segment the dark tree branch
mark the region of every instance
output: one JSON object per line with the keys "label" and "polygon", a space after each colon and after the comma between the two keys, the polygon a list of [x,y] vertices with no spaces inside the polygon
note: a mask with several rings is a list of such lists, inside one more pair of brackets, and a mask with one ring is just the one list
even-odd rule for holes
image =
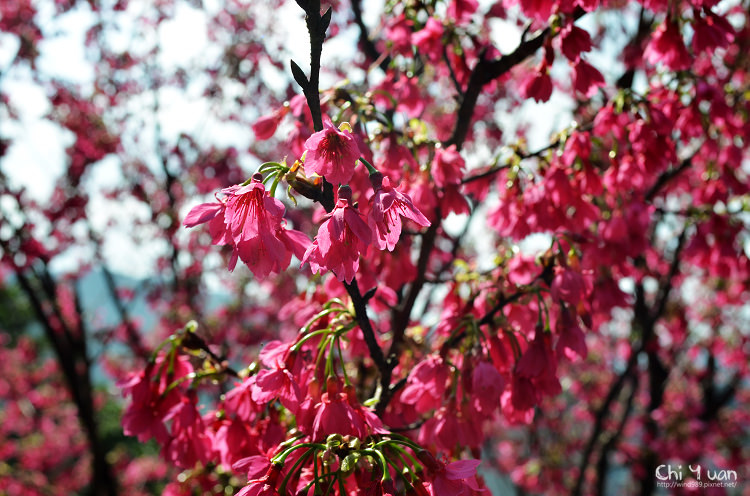
{"label": "dark tree branch", "polygon": [[596,494],[602,496],[606,495],[606,482],[609,469],[609,453],[614,451],[622,435],[633,410],[635,396],[638,390],[639,381],[637,375],[633,374],[628,377],[631,387],[626,403],[625,408],[617,428],[613,434],[604,444],[601,449],[597,466]]}
{"label": "dark tree branch", "polygon": [[437,237],[437,232],[440,226],[441,212],[439,206],[435,211],[435,220],[424,233],[422,237],[419,257],[416,268],[417,274],[415,279],[410,285],[405,297],[394,310],[392,314],[391,323],[393,335],[391,346],[388,355],[397,357],[400,353],[405,331],[409,324],[412,310],[420,292],[426,280],[426,274],[430,257]]}
{"label": "dark tree branch", "polygon": [[[489,177],[499,172],[508,168],[510,164],[503,164],[499,165],[496,165],[488,169],[466,177],[460,183],[465,184],[478,180]],[[539,157],[546,152],[557,147],[561,144],[561,139],[556,139],[555,141],[533,152],[523,153],[516,152],[516,155],[521,161],[536,157]],[[589,131],[593,126],[593,121],[577,128],[580,131]]]}
{"label": "dark tree branch", "polygon": [[[303,8],[306,14],[306,22],[309,34],[311,46],[311,70],[309,78],[299,74],[295,74],[295,78],[302,88],[311,112],[315,131],[323,130],[322,112],[319,95],[319,83],[320,61],[325,33],[330,21],[331,11],[330,7],[322,17],[320,13],[320,0],[298,0],[298,4]],[[394,366],[390,365],[377,342],[372,324],[367,314],[367,300],[362,296],[356,280],[349,283],[343,283],[352,301],[354,308],[357,322],[362,331],[371,356],[380,373],[381,397],[376,408],[377,413],[381,415],[390,398],[390,389],[391,373]],[[323,185],[323,194],[320,201],[328,212],[332,211],[334,207],[332,185],[324,180]],[[292,61],[292,67],[294,72],[302,71]]]}
{"label": "dark tree branch", "polygon": [[[653,22],[653,19],[645,17],[646,10],[645,7],[641,7],[639,14],[639,20],[636,32],[626,47],[636,47],[640,48],[648,35],[650,34]],[[616,84],[617,88],[622,89],[631,89],[633,83],[636,71],[636,68],[630,67],[617,79]]]}
{"label": "dark tree branch", "polygon": [[450,77],[452,81],[457,92],[457,97],[460,103],[463,96],[463,89],[460,83],[457,78],[455,71],[449,60],[448,55],[448,50],[447,46],[443,46],[442,58],[448,68]]}
{"label": "dark tree branch", "polygon": [[352,301],[355,311],[357,322],[363,333],[364,339],[371,357],[379,371],[380,375],[380,382],[382,389],[381,396],[375,411],[381,414],[389,398],[386,393],[389,389],[392,369],[377,341],[372,324],[367,314],[367,301],[361,294],[356,278],[350,283],[343,283]]}
{"label": "dark tree branch", "polygon": [[[603,422],[612,405],[619,395],[626,380],[636,380],[636,366],[639,355],[647,350],[650,394],[649,412],[653,411],[661,404],[668,371],[661,362],[655,352],[649,346],[654,338],[655,324],[663,315],[679,266],[681,252],[686,240],[686,232],[684,229],[679,237],[669,270],[662,283],[658,298],[653,308],[649,308],[646,299],[645,291],[641,282],[635,285],[636,300],[634,304],[633,328],[638,330],[640,335],[639,343],[631,348],[631,354],[624,372],[620,374],[610,389],[604,402],[597,411],[593,429],[583,453],[575,486],[571,494],[577,496],[582,493],[585,474],[590,458],[597,443],[604,431]],[[653,481],[643,481],[641,488],[643,494],[650,494],[653,490]],[[649,414],[646,423],[650,435],[655,435],[655,425]],[[644,460],[647,466],[653,465],[653,461],[647,453]],[[603,450],[607,449],[606,443]],[[605,450],[601,456],[605,456]],[[600,458],[600,463],[604,463]]]}
{"label": "dark tree branch", "polygon": [[[19,284],[26,295],[48,340],[52,346],[74,403],[78,411],[78,418],[87,437],[92,458],[92,477],[90,490],[93,495],[116,496],[118,485],[107,459],[107,450],[100,439],[94,405],[93,390],[90,375],[90,361],[87,355],[86,334],[83,324],[83,316],[79,313],[80,328],[74,331],[69,328],[62,317],[55,301],[51,299],[47,306],[51,307],[55,318],[48,314],[40,295],[48,292],[51,278],[45,267],[42,274],[36,278],[43,287],[42,293],[38,291],[22,269],[14,265],[14,271]],[[0,246],[4,251],[8,251],[7,243],[0,240]],[[80,301],[76,304],[80,311]]]}
{"label": "dark tree branch", "polygon": [[[476,104],[485,85],[507,73],[514,67],[536,52],[542,46],[551,32],[551,28],[547,27],[533,38],[529,39],[524,38],[515,50],[509,54],[489,61],[485,50],[480,54],[479,59],[471,74],[468,85],[459,109],[455,126],[451,137],[445,142],[446,146],[455,145],[457,150],[461,149],[469,131]],[[575,20],[579,18],[586,13],[578,7],[573,15]]]}
{"label": "dark tree branch", "polygon": [[683,229],[678,238],[677,245],[673,254],[673,258],[666,276],[663,280],[659,291],[657,301],[653,312],[651,318],[654,322],[663,315],[671,292],[674,284],[674,279],[679,270],[680,257],[686,241],[687,229]]}
{"label": "dark tree branch", "polygon": [[692,156],[682,161],[678,167],[666,171],[659,176],[654,184],[650,187],[645,196],[645,200],[649,202],[654,199],[654,198],[667,183],[691,166],[692,162]]}
{"label": "dark tree branch", "polygon": [[391,58],[386,54],[381,54],[378,50],[375,44],[369,35],[368,29],[363,20],[361,6],[361,0],[352,0],[351,4],[355,22],[360,31],[359,40],[367,57],[374,62],[376,62],[383,72],[387,72],[388,69],[391,63]]}
{"label": "dark tree branch", "polygon": [[87,228],[89,232],[89,237],[95,247],[95,256],[101,265],[101,269],[110,298],[115,307],[121,322],[125,329],[128,343],[134,355],[141,359],[147,360],[151,352],[144,346],[140,335],[138,331],[135,327],[129,311],[117,291],[117,286],[112,273],[104,262],[101,252],[102,241],[99,235],[95,231],[89,220],[87,220]]}
{"label": "dark tree branch", "polygon": [[[302,7],[306,14],[305,18],[311,45],[311,69],[309,78],[305,77],[295,62],[291,61],[292,70],[296,80],[301,87],[311,113],[315,132],[323,130],[322,113],[319,94],[319,84],[320,62],[325,35],[331,16],[331,9],[330,7],[322,17],[320,13],[320,0],[298,0],[298,4]],[[335,208],[333,186],[323,178],[322,185],[322,191],[312,199],[319,202],[328,213]]]}
{"label": "dark tree branch", "polygon": [[710,352],[709,356],[706,375],[702,381],[703,397],[703,411],[700,416],[701,421],[708,422],[714,420],[720,409],[731,401],[742,381],[742,375],[736,372],[721,392],[717,392],[715,381],[716,361],[714,354]]}
{"label": "dark tree branch", "polygon": [[635,349],[631,349],[631,354],[626,366],[625,371],[618,376],[610,388],[604,401],[597,410],[594,419],[594,425],[584,450],[579,466],[579,471],[571,496],[580,496],[582,493],[586,470],[588,467],[590,458],[598,441],[604,430],[604,422],[612,405],[619,396],[624,385],[631,375],[635,375],[635,366],[637,362],[638,353]]}

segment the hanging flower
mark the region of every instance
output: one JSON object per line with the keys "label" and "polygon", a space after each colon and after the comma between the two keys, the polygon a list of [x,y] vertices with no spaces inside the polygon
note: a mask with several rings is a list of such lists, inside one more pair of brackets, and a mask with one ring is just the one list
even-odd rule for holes
{"label": "hanging flower", "polygon": [[380,250],[386,249],[393,251],[402,231],[402,217],[412,220],[421,226],[426,227],[430,225],[429,220],[414,206],[410,197],[391,186],[389,178],[377,173],[370,176],[375,192],[371,200],[371,209],[369,215],[369,224],[375,238],[375,242]]}
{"label": "hanging flower", "polygon": [[359,257],[361,253],[365,252],[371,240],[371,231],[359,212],[351,205],[352,197],[350,188],[342,186],[339,190],[339,198],[335,208],[321,226],[315,239],[304,254],[302,264],[309,262],[313,272],[317,273],[326,270],[332,270],[339,280],[350,283],[359,267]]}
{"label": "hanging flower", "polygon": [[259,279],[284,270],[289,264],[292,253],[300,259],[309,245],[309,239],[301,232],[284,228],[285,222],[283,218],[285,207],[280,201],[270,196],[262,183],[262,176],[256,173],[249,184],[232,186],[221,191],[226,196],[216,202],[198,205],[189,212],[184,221],[185,227],[192,227],[208,221],[213,244],[218,245],[230,245],[234,248],[229,264],[229,271],[234,270],[237,260],[241,259]]}
{"label": "hanging flower", "polygon": [[330,119],[326,117],[323,124],[325,129],[315,133],[306,140],[305,145],[306,152],[304,164],[305,174],[309,176],[315,174],[323,176],[330,182],[334,184],[347,184],[353,176],[355,164],[360,155],[359,149],[354,137],[351,132],[338,129],[333,125]]}
{"label": "hanging flower", "polygon": [[644,56],[647,61],[655,66],[660,61],[668,68],[675,71],[680,70],[685,70],[690,66],[691,58],[685,46],[678,24],[668,19],[657,28],[644,52]]}

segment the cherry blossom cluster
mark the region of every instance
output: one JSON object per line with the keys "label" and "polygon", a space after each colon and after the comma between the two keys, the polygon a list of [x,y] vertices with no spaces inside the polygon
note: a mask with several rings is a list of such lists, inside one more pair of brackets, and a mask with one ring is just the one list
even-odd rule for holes
{"label": "cherry blossom cluster", "polygon": [[[259,279],[286,269],[293,253],[304,264],[308,262],[314,273],[332,271],[339,280],[351,283],[358,269],[360,256],[372,245],[381,250],[393,251],[401,235],[403,219],[408,219],[425,228],[431,223],[414,205],[408,194],[403,193],[363,158],[349,126],[347,131],[336,129],[328,118],[324,123],[325,129],[313,134],[305,142],[303,163],[307,182],[323,179],[340,185],[335,206],[324,218],[312,243],[304,234],[296,230],[283,228],[285,206],[265,189],[263,175],[258,173],[245,183],[224,189],[220,201],[198,205],[191,210],[184,222],[188,228],[208,222],[214,245],[231,245],[233,249],[229,265],[230,271],[234,269],[239,257]],[[352,192],[347,183],[353,178],[356,163],[361,160],[371,170],[370,177],[373,191],[366,220],[353,201]],[[285,171],[295,175],[295,181],[302,180],[287,168],[278,163],[279,167],[269,178],[276,180]]]}
{"label": "cherry blossom cluster", "polygon": [[[615,472],[638,494],[654,494],[656,466],[666,463],[742,470],[748,457],[748,253],[750,25],[746,0],[648,0],[626,3],[595,0],[386,2],[377,17],[361,2],[230,0],[213,10],[182,0],[152,2],[17,1],[0,4],[0,31],[14,53],[0,84],[0,168],[0,273],[3,301],[23,301],[24,311],[0,312],[2,432],[13,442],[0,446],[0,493],[48,495],[47,485],[64,492],[257,495],[330,494],[465,496],[498,492],[497,477],[521,494],[613,494]],[[16,102],[12,84],[26,76],[46,101],[41,120],[64,133],[64,166],[44,201],[20,185],[12,170],[22,148],[23,102]],[[94,20],[83,40],[87,57],[96,61],[90,85],[71,82],[46,73],[46,36],[83,10]],[[184,12],[205,14],[209,49],[189,61],[166,61],[153,27],[184,18]],[[129,284],[110,270],[113,244],[154,252],[151,278]],[[198,93],[211,111],[209,126],[173,133],[167,118],[176,94],[194,102]],[[293,11],[307,24],[310,64],[288,61],[286,23],[267,20]],[[93,277],[100,281],[106,309],[86,307],[81,286]],[[121,393],[126,397],[120,438],[107,421]],[[35,331],[18,330],[8,316],[35,320]],[[113,34],[129,30],[137,43],[125,50]],[[352,54],[336,52],[353,34],[359,38]],[[102,373],[117,380],[117,388],[100,383]],[[227,145],[252,130],[255,139]],[[144,303],[155,317],[138,316]],[[115,170],[116,184],[100,185]],[[80,268],[63,275],[74,258]]]}

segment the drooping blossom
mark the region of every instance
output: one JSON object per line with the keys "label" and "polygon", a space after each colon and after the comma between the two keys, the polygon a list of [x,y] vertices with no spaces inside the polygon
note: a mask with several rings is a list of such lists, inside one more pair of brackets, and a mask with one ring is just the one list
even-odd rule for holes
{"label": "drooping blossom", "polygon": [[671,70],[683,70],[688,68],[691,62],[691,58],[684,44],[682,36],[676,23],[668,19],[658,27],[646,48],[644,54],[645,59],[651,64],[655,65],[660,62]]}
{"label": "drooping blossom", "polygon": [[404,403],[413,405],[418,413],[425,413],[441,406],[446,387],[446,383],[449,377],[449,371],[448,366],[440,356],[431,356],[421,362],[414,367],[408,377],[407,382],[400,399]]}
{"label": "drooping blossom", "polygon": [[132,436],[137,436],[140,441],[144,442],[153,437],[160,443],[164,443],[168,440],[169,435],[164,422],[171,409],[180,402],[180,391],[176,388],[167,391],[172,383],[181,379],[191,373],[193,369],[186,357],[181,356],[173,362],[171,373],[167,369],[168,358],[163,355],[158,355],[154,363],[138,374],[134,374],[117,384],[124,396],[131,396],[132,401],[125,410],[122,422],[125,435]]}
{"label": "drooping blossom", "polygon": [[584,334],[578,323],[576,314],[564,306],[560,306],[560,314],[557,321],[557,330],[559,334],[559,338],[555,350],[559,357],[564,356],[572,360],[576,355],[581,358],[586,358],[587,354],[587,347]]}
{"label": "drooping blossom", "polygon": [[374,241],[380,250],[386,249],[393,251],[400,237],[402,229],[402,217],[409,219],[423,227],[429,226],[430,222],[413,204],[410,197],[391,186],[389,178],[377,173],[370,176],[375,192],[371,200],[371,208],[368,218],[374,237]]}
{"label": "drooping blossom", "polygon": [[561,46],[561,50],[565,57],[573,62],[577,60],[582,52],[590,51],[592,47],[592,40],[590,34],[585,30],[574,25],[571,21],[560,31]]}
{"label": "drooping blossom", "polygon": [[589,132],[585,131],[573,131],[566,142],[564,150],[561,156],[561,160],[563,164],[569,167],[575,163],[576,159],[580,159],[584,161],[589,158],[591,151],[591,137]]}
{"label": "drooping blossom", "polygon": [[267,455],[253,455],[241,459],[235,462],[231,467],[234,472],[239,473],[246,472],[248,480],[259,479],[265,474],[267,474],[272,465],[271,460]]}
{"label": "drooping blossom", "polygon": [[546,21],[552,13],[553,7],[556,2],[548,0],[520,0],[519,3],[521,8],[525,15],[541,21]]}
{"label": "drooping blossom", "polygon": [[412,34],[411,39],[412,44],[420,49],[420,53],[425,54],[431,61],[438,61],[442,57],[443,51],[442,37],[444,32],[442,22],[431,16],[427,21],[423,29]]}
{"label": "drooping blossom", "polygon": [[435,153],[435,157],[431,172],[436,185],[441,188],[451,185],[457,185],[461,183],[465,166],[465,162],[463,158],[457,150],[455,145],[452,145],[447,148],[438,148]]}
{"label": "drooping blossom", "polygon": [[459,409],[454,400],[451,400],[450,404],[442,407],[433,413],[421,427],[418,435],[417,440],[423,447],[433,449],[440,451],[451,452],[458,443],[464,444],[466,440],[459,419]]}
{"label": "drooping blossom", "polygon": [[333,184],[347,184],[351,179],[354,173],[355,164],[361,154],[352,132],[337,129],[330,119],[326,117],[323,122],[324,130],[315,133],[306,140],[305,145],[306,154],[304,164],[305,173],[309,176],[316,174],[324,177]]}
{"label": "drooping blossom", "polygon": [[477,0],[454,0],[450,2],[447,11],[447,18],[451,19],[459,25],[467,24],[471,19],[472,15],[477,11],[479,5]]}
{"label": "drooping blossom", "polygon": [[487,492],[487,489],[479,486],[476,476],[480,460],[458,460],[447,464],[438,460],[425,449],[417,453],[418,458],[424,465],[428,481],[425,485],[430,495],[434,496],[451,495],[459,496],[471,494],[475,491]]}
{"label": "drooping blossom", "polygon": [[187,396],[182,396],[179,402],[171,408],[164,420],[172,420],[170,440],[163,446],[162,451],[164,457],[172,462],[177,466],[183,468],[191,468],[198,462],[205,463],[211,454],[211,444],[206,432],[204,423],[196,408],[197,398],[195,391],[191,390]]}
{"label": "drooping blossom", "polygon": [[351,189],[347,186],[340,188],[338,201],[334,209],[320,227],[317,236],[302,258],[302,264],[309,263],[314,273],[331,270],[339,280],[349,283],[354,279],[355,274],[359,267],[359,257],[361,253],[365,252],[371,240],[371,230],[360,214],[352,205]]}
{"label": "drooping blossom", "polygon": [[290,106],[285,106],[271,114],[260,117],[252,126],[253,131],[257,140],[266,140],[272,137],[276,131],[282,119],[289,112]]}
{"label": "drooping blossom", "polygon": [[265,369],[258,372],[252,390],[252,395],[253,401],[262,404],[267,403],[276,398],[288,409],[293,413],[297,412],[300,402],[304,398],[301,389],[292,375],[286,368],[279,368],[277,369]]}
{"label": "drooping blossom", "polygon": [[242,420],[238,418],[233,419],[226,418],[214,421],[208,433],[211,443],[212,451],[218,455],[221,462],[226,468],[231,467],[237,462],[245,457],[253,455],[257,453],[259,449],[258,445],[259,441],[257,431],[251,423]]}
{"label": "drooping blossom", "polygon": [[390,51],[395,54],[410,54],[412,49],[411,36],[413,22],[402,13],[392,18],[386,25],[384,31],[384,39],[388,39]]}
{"label": "drooping blossom", "polygon": [[225,395],[224,405],[227,412],[235,415],[246,422],[250,422],[257,410],[261,407],[255,403],[252,398],[252,387],[255,383],[254,376],[244,380],[242,383],[238,384]]}
{"label": "drooping blossom", "polygon": [[537,326],[534,338],[525,352],[519,359],[516,365],[516,371],[520,376],[533,379],[549,373],[554,375],[557,365],[552,349],[549,334],[545,332],[541,327]]}
{"label": "drooping blossom", "polygon": [[605,81],[602,75],[597,69],[587,62],[579,58],[574,65],[574,89],[588,98],[592,97],[595,93],[598,87],[604,86]]}
{"label": "drooping blossom", "polygon": [[[231,235],[225,224],[226,198],[219,199],[215,202],[205,203],[193,207],[183,221],[184,225],[189,228],[208,222],[209,232],[212,238],[212,244],[217,245],[231,245],[233,244]],[[234,264],[230,264],[230,271],[234,268]],[[237,259],[235,254],[234,259],[235,264]]]}
{"label": "drooping blossom", "polygon": [[359,404],[352,386],[341,386],[338,379],[334,377],[328,377],[326,391],[321,395],[320,402],[314,407],[315,415],[312,424],[312,438],[316,440],[324,439],[331,434],[351,435],[363,439],[371,433],[383,434],[389,432],[384,429],[381,421],[374,413]]}
{"label": "drooping blossom", "polygon": [[551,78],[546,64],[542,64],[535,72],[524,81],[520,88],[520,93],[523,98],[532,98],[537,102],[545,102],[549,100],[551,96],[553,87]]}
{"label": "drooping blossom", "polygon": [[488,361],[482,361],[472,370],[471,395],[473,406],[479,411],[485,413],[491,413],[500,406],[500,397],[505,387],[505,380],[498,370]]}
{"label": "drooping blossom", "polygon": [[716,48],[728,46],[734,40],[735,36],[733,27],[725,18],[717,15],[709,11],[704,11],[704,17],[696,16],[692,24],[694,31],[692,42],[693,52],[698,53],[705,51],[711,51]]}
{"label": "drooping blossom", "polygon": [[[557,375],[557,362],[555,354],[552,348],[551,332],[545,332],[541,326],[537,326],[534,338],[527,349],[517,362],[512,386],[514,396],[520,393],[524,395],[528,394],[530,400],[532,392],[537,395],[537,400],[544,396],[552,396],[558,394],[562,390]],[[514,397],[514,405],[518,405],[518,398]],[[533,384],[533,391],[528,390]]]}
{"label": "drooping blossom", "polygon": [[338,433],[345,435],[352,435],[362,439],[367,436],[367,431],[365,423],[363,419],[349,403],[346,394],[335,391],[327,391],[322,394],[321,401],[316,408],[317,410],[313,423],[312,437],[317,440],[324,439],[330,434]]}
{"label": "drooping blossom", "polygon": [[260,359],[263,364],[270,368],[261,370],[252,379],[252,398],[255,403],[264,404],[278,398],[282,405],[296,414],[299,408],[300,403],[304,397],[302,390],[293,372],[297,354],[291,351],[291,344],[275,340],[268,343],[260,354]]}
{"label": "drooping blossom", "polygon": [[262,175],[256,174],[248,184],[232,186],[221,191],[226,196],[216,202],[200,204],[189,212],[184,221],[185,227],[192,227],[208,221],[213,244],[218,245],[230,245],[234,248],[229,264],[229,271],[234,270],[238,259],[242,260],[250,269],[257,278],[263,278],[272,273],[279,273],[289,265],[292,253],[300,259],[309,244],[309,239],[301,232],[285,228],[283,216],[285,208],[282,203],[268,194],[262,182]]}
{"label": "drooping blossom", "polygon": [[281,470],[283,466],[279,464],[271,464],[264,476],[256,479],[249,480],[246,486],[239,491],[236,496],[278,496],[278,492],[276,487]]}
{"label": "drooping blossom", "polygon": [[582,274],[570,268],[555,267],[555,276],[550,287],[552,297],[556,300],[561,300],[575,306],[588,294],[589,290],[586,280]]}

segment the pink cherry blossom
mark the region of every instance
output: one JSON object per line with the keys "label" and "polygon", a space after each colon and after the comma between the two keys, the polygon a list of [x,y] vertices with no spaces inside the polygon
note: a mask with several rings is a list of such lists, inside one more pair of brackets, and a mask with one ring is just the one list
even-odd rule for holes
{"label": "pink cherry blossom", "polygon": [[351,179],[354,173],[355,164],[360,155],[359,148],[352,133],[348,131],[341,131],[334,126],[330,119],[326,118],[323,123],[325,129],[315,133],[307,139],[304,146],[306,151],[304,166],[305,173],[309,176],[316,174],[324,177],[333,184],[347,184]]}
{"label": "pink cherry blossom", "polygon": [[458,185],[463,178],[463,174],[465,167],[465,162],[463,158],[457,150],[454,144],[446,148],[440,148],[436,150],[435,157],[431,171],[435,183],[438,187],[443,188],[449,185]]}
{"label": "pink cherry blossom", "polygon": [[270,274],[284,271],[289,264],[292,254],[301,258],[309,243],[309,239],[301,232],[285,228],[284,212],[285,208],[282,203],[269,195],[261,181],[261,176],[257,173],[248,184],[229,187],[221,191],[226,196],[218,202],[201,204],[193,208],[186,217],[184,223],[186,227],[193,227],[202,223],[208,222],[213,241],[216,245],[229,244],[234,248],[229,264],[230,272],[234,269],[238,259],[242,260],[250,269],[257,278],[264,278]]}
{"label": "pink cherry blossom", "polygon": [[432,356],[418,363],[412,370],[408,377],[407,382],[401,397],[402,402],[413,405],[418,412],[424,413],[437,408],[442,404],[442,397],[446,389],[446,385],[449,375],[448,367],[440,357]]}
{"label": "pink cherry blossom", "polygon": [[349,282],[353,280],[359,266],[359,255],[364,253],[371,241],[371,231],[359,212],[351,205],[351,189],[341,187],[339,194],[339,199],[334,209],[320,227],[314,241],[307,250],[302,258],[302,264],[309,263],[315,273],[331,269],[339,280]]}
{"label": "pink cherry blossom", "polygon": [[452,0],[449,5],[447,11],[447,16],[459,25],[468,23],[470,20],[472,15],[477,11],[479,4],[477,0]]}
{"label": "pink cherry blossom", "polygon": [[118,382],[118,386],[122,389],[123,396],[131,396],[132,401],[127,407],[123,416],[123,429],[126,435],[137,436],[140,440],[145,442],[152,437],[163,443],[169,438],[164,422],[173,407],[180,402],[180,393],[176,388],[166,392],[174,381],[179,381],[194,370],[185,357],[179,357],[173,361],[172,372],[168,372],[168,364],[170,359],[161,354],[156,359],[146,370],[136,374],[132,374],[128,379]]}
{"label": "pink cherry blossom", "polygon": [[500,398],[505,387],[505,379],[491,363],[486,361],[482,361],[472,370],[471,395],[473,403],[477,410],[486,413],[491,413],[500,406]]}
{"label": "pink cherry blossom", "polygon": [[644,53],[645,59],[652,64],[662,63],[668,68],[675,71],[687,69],[691,62],[691,58],[686,48],[677,23],[669,19],[660,24],[654,33]]}
{"label": "pink cherry blossom", "polygon": [[592,47],[592,42],[590,34],[585,30],[576,26],[571,21],[560,31],[561,45],[562,51],[566,58],[573,62],[577,60],[582,52],[590,51]]}
{"label": "pink cherry blossom", "polygon": [[413,45],[419,47],[420,51],[432,60],[438,60],[442,57],[443,49],[442,39],[443,31],[443,24],[437,19],[431,16],[425,25],[423,29],[412,34],[411,41]]}
{"label": "pink cherry blossom", "polygon": [[271,464],[268,469],[265,475],[259,478],[250,480],[247,483],[235,496],[278,496],[279,494],[276,485],[277,485],[282,466],[275,464]]}
{"label": "pink cherry blossom", "polygon": [[584,334],[578,322],[577,317],[571,310],[561,305],[560,310],[560,315],[557,322],[557,330],[559,334],[559,338],[555,349],[558,355],[567,357],[569,359],[573,359],[576,355],[581,358],[586,358],[587,354],[587,348]]}
{"label": "pink cherry blossom", "polygon": [[520,88],[520,93],[523,98],[532,98],[538,102],[547,102],[551,96],[553,87],[551,78],[548,71],[546,64],[544,64],[528,76]]}
{"label": "pink cherry blossom", "polygon": [[266,140],[272,137],[276,131],[282,119],[289,112],[289,107],[285,106],[273,113],[259,118],[252,126],[253,131],[257,140]]}
{"label": "pink cherry blossom", "polygon": [[708,11],[704,13],[704,17],[696,17],[692,24],[694,31],[692,42],[693,52],[698,53],[705,51],[711,51],[717,48],[724,47],[731,43],[735,37],[734,29],[727,19],[717,15],[712,12]]}
{"label": "pink cherry blossom", "polygon": [[588,98],[592,97],[595,93],[598,87],[604,86],[605,82],[601,73],[589,63],[579,58],[574,65],[574,89]]}
{"label": "pink cherry blossom", "polygon": [[351,435],[363,439],[367,436],[368,432],[365,422],[360,414],[350,404],[347,394],[336,391],[328,391],[322,394],[321,401],[316,407],[317,411],[312,426],[312,438],[318,440],[324,439],[330,434],[338,433],[344,435]]}
{"label": "pink cherry blossom", "polygon": [[267,403],[277,397],[283,405],[293,413],[296,413],[303,396],[301,389],[290,372],[284,368],[270,370],[268,369],[261,370],[257,375],[252,388],[252,397],[254,402],[261,403]]}
{"label": "pink cherry blossom", "polygon": [[206,463],[211,453],[210,441],[206,434],[204,423],[196,408],[197,396],[193,390],[188,396],[183,396],[180,400],[168,413],[164,420],[172,420],[171,433],[171,438],[163,447],[162,451],[165,458],[182,468],[191,468],[198,462]]}
{"label": "pink cherry blossom", "polygon": [[426,485],[430,495],[434,496],[451,495],[460,496],[473,494],[474,491],[487,492],[486,488],[481,488],[476,480],[477,468],[480,464],[480,460],[458,460],[447,464],[436,459],[428,451],[420,451],[417,455],[425,467],[429,481]]}
{"label": "pink cherry blossom", "polygon": [[389,178],[378,174],[371,177],[375,193],[371,199],[371,208],[368,218],[377,246],[381,250],[387,249],[393,251],[400,237],[402,229],[402,217],[413,221],[424,228],[430,225],[429,220],[414,206],[410,197],[391,186]]}

